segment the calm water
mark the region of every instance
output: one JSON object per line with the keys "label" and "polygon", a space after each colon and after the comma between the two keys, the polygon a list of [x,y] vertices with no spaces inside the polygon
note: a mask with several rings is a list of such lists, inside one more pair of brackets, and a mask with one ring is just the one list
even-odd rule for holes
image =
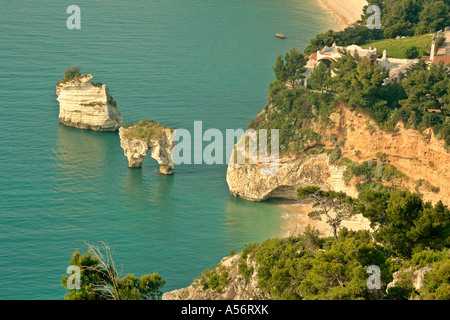
{"label": "calm water", "polygon": [[[176,167],[176,174],[168,177],[158,175],[158,164],[148,156],[142,169],[129,169],[116,133],[99,133],[73,129],[59,124],[55,87],[66,67],[78,65],[84,73],[94,73],[94,80],[107,84],[118,105],[126,123],[151,118],[171,127],[192,129],[194,120],[202,120],[204,128],[232,129],[245,128],[266,103],[267,83],[273,80],[272,66],[278,53],[287,51],[293,46],[302,49],[315,34],[334,27],[335,20],[312,0],[180,0],[76,1],[82,12],[82,30],[68,30],[66,9],[74,1],[12,1],[0,0],[0,7],[0,261],[0,299],[63,299],[65,291],[59,282],[75,249],[86,251],[85,242],[105,241],[115,248],[115,258],[125,273],[143,274],[157,272],[166,280],[165,291],[186,286],[206,268],[218,263],[232,249],[239,251],[248,243],[280,235],[281,212],[272,202],[252,203],[230,197],[225,179],[226,165],[184,165]],[[277,32],[284,32],[289,39],[283,41],[272,37]]]}

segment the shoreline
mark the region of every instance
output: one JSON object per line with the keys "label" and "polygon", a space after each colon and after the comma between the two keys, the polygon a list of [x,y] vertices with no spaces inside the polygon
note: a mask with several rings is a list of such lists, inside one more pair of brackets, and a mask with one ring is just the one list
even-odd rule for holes
{"label": "shoreline", "polygon": [[353,23],[359,20],[362,14],[362,10],[365,5],[367,5],[367,0],[348,0],[344,1],[334,0],[317,0],[321,5],[328,10],[337,18],[338,22],[338,26],[341,31],[348,27]]}
{"label": "shoreline", "polygon": [[[308,213],[313,211],[312,204],[301,204],[298,202],[290,200],[281,200],[276,204],[282,211],[282,223],[280,233],[280,237],[287,237],[300,234],[304,232],[306,226],[309,224],[321,232],[321,236],[332,236],[332,231],[325,221],[321,221],[313,220],[308,217]],[[343,30],[361,18],[363,7],[368,4],[366,0],[346,0],[343,2],[339,0],[318,0],[319,5],[330,11],[336,18],[338,23],[337,25],[340,30]],[[370,225],[370,221],[361,215],[357,215],[351,219],[343,221],[342,226],[355,231],[363,229],[371,230]]]}
{"label": "shoreline", "polygon": [[[332,229],[326,222],[325,217],[323,217],[321,221],[314,220],[308,217],[308,213],[314,210],[312,203],[306,204],[300,204],[302,203],[287,200],[283,201],[276,205],[283,210],[282,219],[282,223],[280,233],[280,237],[284,238],[291,236],[297,236],[303,233],[308,224],[319,231],[322,237],[329,237],[333,236]],[[349,219],[343,220],[342,227],[346,227],[347,229],[355,231],[362,230],[368,230],[373,231],[370,227],[370,221],[362,216],[360,213]]]}

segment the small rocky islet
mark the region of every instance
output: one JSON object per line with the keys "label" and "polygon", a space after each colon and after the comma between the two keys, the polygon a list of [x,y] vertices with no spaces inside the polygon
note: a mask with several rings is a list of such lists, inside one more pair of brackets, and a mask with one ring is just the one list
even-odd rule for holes
{"label": "small rocky islet", "polygon": [[116,102],[110,93],[108,87],[101,83],[93,83],[93,74],[82,75],[79,68],[75,66],[66,70],[63,80],[57,83],[56,88],[57,99],[59,103],[59,122],[67,126],[85,130],[102,131],[106,132],[119,131],[120,143],[128,160],[130,168],[140,168],[147,154],[151,149],[151,157],[155,159],[160,166],[160,173],[167,175],[174,174],[174,164],[172,160],[172,151],[175,144],[172,138],[173,129],[164,126],[153,120],[142,120],[137,123],[128,125],[123,125],[123,119]]}

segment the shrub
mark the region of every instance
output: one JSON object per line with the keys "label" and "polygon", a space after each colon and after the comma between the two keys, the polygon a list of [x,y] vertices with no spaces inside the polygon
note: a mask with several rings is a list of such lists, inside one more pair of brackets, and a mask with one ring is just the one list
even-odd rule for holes
{"label": "shrub", "polygon": [[80,68],[76,66],[72,66],[71,68],[67,68],[64,73],[62,81],[65,82],[72,80],[80,76],[81,75]]}
{"label": "shrub", "polygon": [[334,150],[330,155],[330,163],[334,164],[341,156],[342,154],[342,152],[340,148],[338,148]]}
{"label": "shrub", "polygon": [[417,46],[410,46],[406,51],[406,58],[409,59],[413,59],[418,57],[419,55],[419,50]]}

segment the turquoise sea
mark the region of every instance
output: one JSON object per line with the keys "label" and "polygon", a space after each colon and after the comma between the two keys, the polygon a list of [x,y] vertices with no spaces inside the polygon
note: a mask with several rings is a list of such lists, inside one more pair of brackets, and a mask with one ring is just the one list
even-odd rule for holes
{"label": "turquoise sea", "polygon": [[[231,197],[225,179],[227,165],[179,165],[172,176],[159,176],[157,163],[148,156],[142,169],[129,169],[116,133],[103,133],[79,130],[59,125],[55,86],[66,68],[77,65],[83,73],[93,73],[95,81],[106,83],[117,102],[125,122],[130,123],[149,118],[174,128],[192,129],[194,121],[203,121],[203,128],[233,129],[244,128],[260,112],[266,101],[268,85],[274,78],[272,70],[276,56],[294,46],[303,50],[311,37],[335,26],[335,18],[313,0],[120,0],[74,1],[48,0],[42,1],[0,0],[0,299],[63,299],[65,290],[60,283],[75,249],[87,250],[85,242],[97,244],[104,240],[115,249],[115,259],[123,273],[143,274],[158,272],[166,282],[165,291],[187,286],[205,269],[216,264],[233,249],[238,252],[248,243],[280,236],[281,212],[273,202],[253,203]],[[81,8],[81,30],[70,30],[66,28],[67,7],[74,4]],[[287,40],[273,38],[279,31],[287,35]]]}

